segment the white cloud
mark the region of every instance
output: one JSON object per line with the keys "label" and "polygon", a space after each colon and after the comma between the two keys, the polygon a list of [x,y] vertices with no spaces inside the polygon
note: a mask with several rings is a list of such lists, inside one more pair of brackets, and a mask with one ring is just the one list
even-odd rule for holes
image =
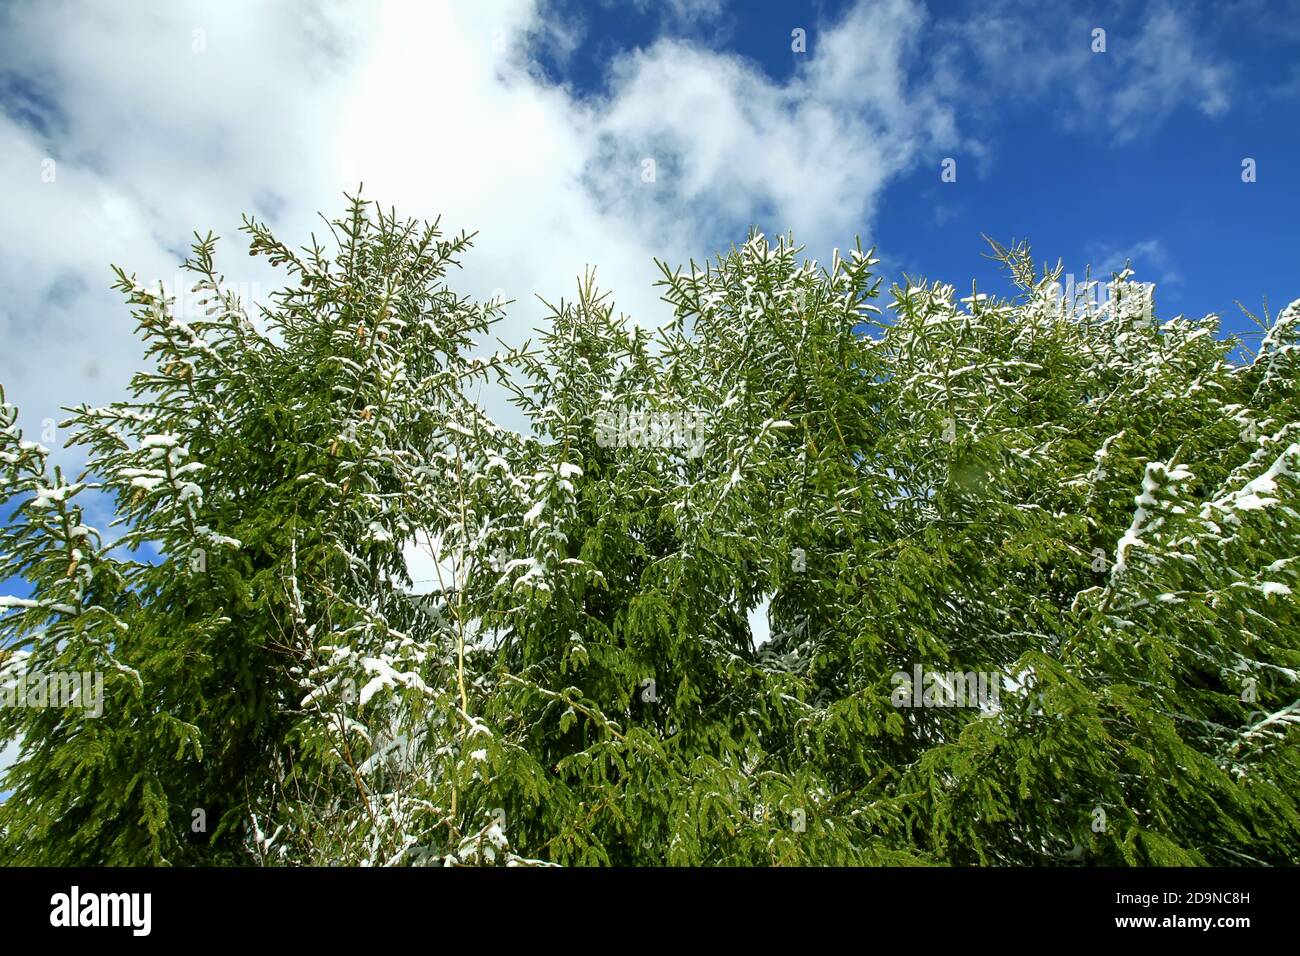
{"label": "white cloud", "polygon": [[16,761],[20,752],[22,742],[20,738],[3,743],[0,747],[0,772],[13,765]]}
{"label": "white cloud", "polygon": [[1135,273],[1135,279],[1139,281],[1155,281],[1163,285],[1173,285],[1183,280],[1175,268],[1173,259],[1164,243],[1160,239],[1150,238],[1127,245],[1104,242],[1095,242],[1088,244],[1086,251],[1092,266],[1092,275],[1103,282],[1108,280],[1112,273],[1119,273],[1128,262]]}
{"label": "white cloud", "polygon": [[[907,0],[860,4],[840,23],[811,31],[808,60],[787,83],[775,82],[746,60],[668,38],[615,61],[609,95],[589,100],[539,79],[523,52],[527,42],[571,52],[580,34],[551,25],[528,0],[491,4],[393,4],[377,7],[294,4],[102,4],[8,8],[0,34],[0,58],[27,86],[20,118],[0,117],[0,173],[8,199],[0,209],[0,377],[30,430],[63,405],[118,397],[138,358],[129,314],[108,287],[110,261],[150,278],[172,276],[193,229],[224,235],[218,259],[231,283],[274,283],[235,232],[240,212],[260,213],[290,242],[305,242],[318,210],[340,212],[342,191],[364,181],[367,195],[410,216],[442,215],[445,229],[480,231],[456,285],[482,298],[499,289],[517,301],[503,334],[521,339],[545,313],[532,294],[558,299],[589,262],[623,309],[644,322],[663,320],[651,258],[697,259],[740,238],[754,220],[771,230],[791,228],[820,255],[868,227],[880,189],[927,143],[954,137],[953,117],[929,93],[908,87],[907,63],[925,15]],[[41,182],[41,160],[57,160],[56,181]],[[641,181],[645,156],[657,159],[656,182]]]}
{"label": "white cloud", "polygon": [[440,541],[435,540],[424,532],[419,532],[403,547],[403,555],[412,584],[409,589],[410,593],[423,595],[439,593],[455,587],[459,577],[456,558],[439,553]]}
{"label": "white cloud", "polygon": [[[914,90],[907,81],[907,65],[926,20],[922,9],[903,0],[857,4],[841,22],[813,34],[809,58],[786,84],[776,84],[749,62],[666,39],[617,63],[612,94],[601,106],[598,127],[602,149],[592,160],[591,180],[605,208],[641,222],[658,212],[665,232],[679,244],[722,241],[715,223],[760,223],[771,232],[791,229],[821,255],[852,240],[873,218],[875,202],[888,179],[908,167],[922,147],[956,140],[952,113],[924,89]],[[656,183],[626,185],[624,170],[638,175],[645,158],[656,161]]]}
{"label": "white cloud", "polygon": [[[1195,31],[1190,17],[1162,0],[1149,6],[1140,19],[1113,5],[1088,13],[1053,12],[1051,29],[1044,29],[1042,9],[1012,0],[984,0],[966,19],[946,21],[940,28],[938,87],[950,96],[965,90],[989,112],[1005,109],[1009,101],[1053,104],[1057,122],[1065,129],[1093,135],[1106,134],[1114,144],[1123,144],[1153,133],[1179,108],[1192,108],[1211,118],[1221,116],[1230,107],[1234,72]],[[1093,52],[1093,29],[1106,30],[1105,52]],[[958,61],[969,50],[976,62],[972,73]]]}
{"label": "white cloud", "polygon": [[1135,42],[1116,51],[1121,60],[1125,83],[1110,96],[1107,120],[1120,141],[1137,138],[1181,105],[1190,105],[1211,118],[1227,111],[1230,101],[1229,90],[1230,72],[1226,65],[1216,62],[1203,47],[1184,18],[1170,6],[1161,4],[1149,12],[1140,35]]}
{"label": "white cloud", "polygon": [[757,649],[768,643],[771,639],[770,616],[770,606],[771,596],[767,595],[754,607],[748,610],[747,619],[751,634],[752,646]]}
{"label": "white cloud", "polygon": [[[663,11],[676,22],[693,23],[713,21],[722,14],[722,0],[633,0],[633,6],[642,13],[658,9]],[[606,6],[611,5],[611,0],[604,0]]]}

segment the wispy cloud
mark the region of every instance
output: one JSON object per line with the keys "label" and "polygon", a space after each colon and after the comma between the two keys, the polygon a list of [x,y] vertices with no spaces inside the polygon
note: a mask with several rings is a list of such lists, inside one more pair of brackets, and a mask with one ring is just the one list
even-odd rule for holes
{"label": "wispy cloud", "polygon": [[[1015,0],[993,0],[974,5],[965,19],[946,21],[939,31],[937,59],[944,65],[948,95],[959,96],[964,87],[975,108],[993,111],[1009,104],[1031,102],[1053,106],[1058,123],[1065,129],[1091,135],[1105,134],[1118,146],[1155,133],[1179,108],[1189,108],[1211,118],[1222,116],[1231,106],[1235,70],[1210,44],[1210,36],[1195,29],[1196,13],[1161,1],[1139,11],[1128,3],[1111,3],[1089,14],[1061,9],[1046,14],[1041,5]],[[1104,51],[1094,41],[1094,30],[1104,30]]]}
{"label": "wispy cloud", "polygon": [[1172,257],[1161,239],[1151,238],[1123,246],[1112,242],[1095,241],[1088,244],[1085,250],[1094,277],[1104,281],[1113,273],[1119,273],[1128,263],[1136,274],[1136,278],[1142,281],[1155,281],[1166,286],[1180,283],[1183,279],[1176,269]]}

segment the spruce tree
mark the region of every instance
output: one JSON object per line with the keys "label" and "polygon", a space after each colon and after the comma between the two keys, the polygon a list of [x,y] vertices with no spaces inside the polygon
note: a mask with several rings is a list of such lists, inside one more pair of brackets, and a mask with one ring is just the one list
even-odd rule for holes
{"label": "spruce tree", "polygon": [[[0,814],[4,860],[23,863],[502,864],[1251,864],[1296,862],[1300,836],[1300,629],[1297,625],[1300,300],[1267,323],[1259,353],[1241,358],[1214,318],[1156,320],[1154,291],[1124,270],[1105,284],[1105,304],[1061,298],[1059,267],[1039,274],[1026,246],[995,247],[1018,290],[1009,300],[919,280],[893,285],[885,305],[873,255],[859,246],[821,266],[790,238],[757,234],[708,264],[660,265],[672,321],[654,332],[621,315],[590,273],[551,310],[533,342],[484,351],[503,304],[459,297],[446,282],[471,241],[354,200],[321,240],[294,251],[249,219],[250,250],[284,269],[286,285],[256,316],[224,288],[212,237],[198,237],[188,266],[210,309],[186,321],[166,294],[117,273],[150,361],[123,403],[70,409],[67,423],[89,460],[74,483],[18,431],[12,405],[0,421],[0,494],[18,510],[0,533],[1,573],[30,581],[31,599],[3,598],[4,677],[72,671],[104,674],[103,715],[66,708],[0,708],[0,734],[24,741]],[[899,680],[919,672],[993,675],[992,699],[965,702]],[[477,399],[485,382],[499,382],[530,426],[523,434],[498,426]],[[413,540],[429,547],[438,581],[417,597],[403,555]],[[119,531],[86,525],[88,495],[108,496]],[[771,639],[756,642],[747,619],[766,606]]]}

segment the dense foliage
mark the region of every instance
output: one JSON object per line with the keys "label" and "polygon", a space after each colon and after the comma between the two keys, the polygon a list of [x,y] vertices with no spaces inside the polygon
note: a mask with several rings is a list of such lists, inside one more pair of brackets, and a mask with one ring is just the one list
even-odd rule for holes
{"label": "dense foliage", "polygon": [[[1300,300],[1272,319],[1258,352],[1240,361],[1214,319],[1156,321],[1151,288],[1115,275],[1101,304],[1060,295],[1060,269],[1038,274],[1026,248],[998,249],[1020,292],[1007,302],[933,283],[892,287],[884,313],[872,256],[858,248],[823,267],[758,234],[707,266],[662,270],[674,322],[654,333],[621,317],[589,276],[531,344],[482,350],[504,306],[457,296],[446,278],[470,243],[355,201],[322,242],[295,251],[250,219],[251,251],[286,269],[286,288],[256,317],[224,289],[208,236],[187,265],[211,305],[202,319],[180,318],[166,294],[118,272],[150,360],[125,403],[71,409],[66,426],[89,454],[85,475],[71,482],[2,410],[0,494],[16,512],[0,534],[0,575],[30,581],[31,598],[3,598],[3,673],[103,672],[103,715],[55,707],[0,707],[0,738],[20,737],[21,759],[5,773],[0,859],[27,864],[273,863],[854,864],[1223,864],[1300,862]],[[897,696],[898,673],[995,674],[994,698],[969,707]],[[508,391],[534,429],[528,436],[495,425],[477,398],[489,381]],[[405,553],[416,540],[433,550],[439,579],[430,595],[413,596]],[[93,495],[111,497],[120,535],[84,523]],[[756,642],[747,618],[767,605],[771,638]],[[687,442],[662,423],[692,423]]]}

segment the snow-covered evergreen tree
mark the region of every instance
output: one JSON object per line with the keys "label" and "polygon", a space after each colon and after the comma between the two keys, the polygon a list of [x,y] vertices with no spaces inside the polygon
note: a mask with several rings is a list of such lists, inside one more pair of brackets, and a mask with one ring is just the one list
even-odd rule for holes
{"label": "snow-covered evergreen tree", "polygon": [[[104,674],[102,715],[66,708],[0,708],[0,734],[24,741],[0,814],[3,859],[27,863],[506,864],[1295,863],[1300,842],[1300,513],[1300,300],[1279,314],[1250,361],[1235,360],[1214,319],[1156,321],[1153,292],[1124,271],[1108,282],[1104,306],[1060,298],[1060,269],[1039,276],[1025,247],[998,250],[1021,291],[1009,302],[931,282],[894,286],[884,315],[872,255],[858,247],[822,266],[759,234],[710,264],[661,268],[673,321],[655,334],[628,321],[588,275],[527,346],[481,352],[502,306],[457,296],[446,277],[470,242],[354,200],[324,240],[295,251],[249,220],[251,251],[286,269],[287,288],[255,317],[223,287],[211,237],[197,239],[188,267],[211,308],[202,321],[182,321],[165,294],[118,273],[152,363],[124,403],[71,409],[67,424],[90,453],[85,474],[72,483],[18,430],[12,405],[0,420],[0,495],[18,509],[0,533],[0,574],[31,581],[31,598],[4,598],[2,680],[69,670]],[[996,675],[993,698],[972,706],[900,706],[896,676],[918,670]],[[532,427],[526,436],[497,426],[474,398],[488,378],[502,382]],[[430,595],[413,596],[404,551],[425,541],[440,579]],[[87,527],[83,495],[100,491],[115,501],[118,532]],[[771,639],[757,642],[747,621],[766,607]],[[158,561],[123,555],[147,544]]]}

